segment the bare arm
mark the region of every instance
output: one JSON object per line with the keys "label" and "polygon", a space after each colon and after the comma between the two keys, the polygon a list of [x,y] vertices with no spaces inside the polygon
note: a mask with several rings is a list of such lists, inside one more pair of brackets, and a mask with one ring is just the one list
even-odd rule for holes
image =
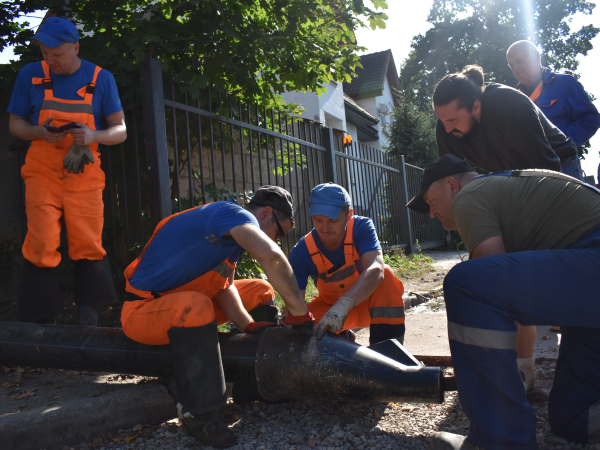
{"label": "bare arm", "polygon": [[307,314],[307,309],[299,290],[297,282],[290,265],[280,248],[265,234],[259,229],[252,225],[246,224],[232,228],[229,232],[236,242],[246,250],[252,256],[259,262],[264,270],[275,290],[280,294],[290,313],[295,316],[301,316]]}
{"label": "bare arm", "polygon": [[353,299],[356,306],[357,305],[369,297],[374,292],[384,279],[384,264],[382,250],[374,250],[361,255],[361,261],[364,269],[357,280],[344,296]]}
{"label": "bare arm", "polygon": [[227,317],[239,330],[243,332],[248,324],[254,320],[252,318],[245,309],[236,287],[234,284],[234,273],[233,271],[228,280],[230,285],[229,287],[218,292],[215,297],[222,311]]}
{"label": "bare arm", "polygon": [[15,115],[11,113],[9,121],[9,131],[11,135],[20,139],[27,141],[42,139],[47,142],[52,143],[59,142],[63,140],[67,134],[66,132],[58,133],[54,133],[47,130],[43,125],[50,125],[53,119],[52,117],[48,119],[41,125],[33,125],[25,118]]}
{"label": "bare arm", "polygon": [[120,111],[107,116],[105,119],[108,125],[106,129],[100,130],[92,130],[83,123],[76,123],[80,128],[70,130],[75,143],[79,145],[89,145],[93,143],[97,143],[105,145],[114,145],[125,141],[127,135],[124,112]]}
{"label": "bare arm", "polygon": [[506,253],[503,240],[503,236],[495,236],[485,240],[476,246],[471,253],[471,259],[474,259],[489,256],[497,255]]}

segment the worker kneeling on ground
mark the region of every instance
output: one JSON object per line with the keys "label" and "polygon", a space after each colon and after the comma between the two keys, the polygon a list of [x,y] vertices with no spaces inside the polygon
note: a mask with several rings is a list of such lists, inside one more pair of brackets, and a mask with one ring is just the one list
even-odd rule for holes
{"label": "worker kneeling on ground", "polygon": [[600,191],[565,174],[544,170],[507,171],[480,176],[464,161],[455,156],[446,155],[428,166],[422,175],[420,192],[407,204],[411,209],[440,219],[446,229],[459,231],[469,251],[470,259],[454,267],[445,278],[444,285],[450,347],[460,402],[471,424],[468,437],[439,432],[431,441],[433,448],[476,448],[491,450],[513,449],[532,450],[537,448],[535,411],[526,399],[525,386],[516,362],[517,324],[526,325],[556,324],[561,326],[562,336],[553,387],[549,397],[548,416],[554,434],[579,443],[600,443],[600,304],[598,300],[600,260]]}
{"label": "worker kneeling on ground", "polygon": [[371,219],[353,215],[350,196],[344,188],[329,182],[315,187],[310,194],[310,214],[315,228],[299,241],[288,257],[304,299],[308,278],[312,277],[319,293],[307,306],[317,322],[313,332],[319,340],[327,330],[337,333],[355,328],[370,327],[370,345],[389,339],[396,338],[403,344],[405,331],[404,303],[402,297],[404,290],[402,283],[395,276],[391,268],[384,264],[381,246]]}
{"label": "worker kneeling on ground", "polygon": [[246,332],[260,332],[274,323],[254,320],[252,316],[275,298],[270,284],[262,280],[234,280],[236,263],[244,249],[260,263],[272,284],[282,297],[289,311],[285,323],[312,325],[313,320],[302,299],[290,266],[277,243],[294,226],[291,194],[276,186],[262,186],[244,209],[233,200],[211,203],[170,216],[161,222],[141,254],[125,271],[129,301],[125,303],[121,316],[123,331],[130,338],[146,345],[171,345],[175,375],[178,405],[184,426],[201,444],[221,448],[235,445],[237,441],[233,433],[219,421],[216,409],[226,404],[226,389],[218,342],[217,325],[230,321],[240,330]]}

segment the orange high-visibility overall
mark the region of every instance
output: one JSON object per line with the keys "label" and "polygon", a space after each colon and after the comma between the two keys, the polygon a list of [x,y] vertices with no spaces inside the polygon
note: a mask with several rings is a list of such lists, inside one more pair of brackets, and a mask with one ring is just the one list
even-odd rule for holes
{"label": "orange high-visibility overall", "polygon": [[[354,217],[348,221],[344,244],[345,264],[333,273],[327,272],[333,268],[333,264],[321,253],[316,244],[311,232],[305,236],[305,242],[312,260],[318,269],[317,287],[319,294],[306,306],[318,322],[334,303],[350,289],[359,277],[355,262],[359,257],[353,242],[353,233]],[[391,268],[385,264],[384,273],[384,279],[373,294],[350,310],[347,318],[344,323],[343,330],[368,327],[372,324],[400,325],[405,323],[403,295],[404,289],[402,282],[396,278]]]}
{"label": "orange high-visibility overall", "polygon": [[[237,267],[227,259],[201,276],[179,287],[163,292],[142,291],[133,287],[130,282],[148,247],[161,228],[170,220],[179,215],[206,206],[202,205],[170,216],[161,221],[139,257],[125,269],[126,291],[140,298],[140,300],[126,301],[123,307],[121,317],[123,332],[131,339],[147,345],[169,345],[168,330],[174,327],[200,327],[216,320],[219,325],[225,323],[229,320],[214,298],[219,291],[230,287],[228,278]],[[274,298],[274,292],[270,284],[263,280],[236,280],[234,284],[241,298],[244,308],[249,311],[262,304],[266,304]]]}
{"label": "orange high-visibility overall", "polygon": [[[63,167],[63,159],[73,143],[72,135],[68,134],[61,142],[49,143],[41,139],[33,140],[29,149],[21,172],[26,188],[26,209],[28,230],[22,250],[25,258],[38,267],[56,267],[60,263],[61,255],[57,250],[60,244],[61,217],[64,215],[67,233],[69,256],[74,260],[100,260],[107,254],[102,246],[103,210],[102,190],[105,184],[104,173],[101,169],[97,143],[89,145],[96,162],[85,167],[84,174],[69,173]],[[32,84],[43,84],[45,93],[37,124],[42,124],[49,118],[54,117],[52,126],[61,126],[70,122],[85,123],[91,130],[96,130],[92,104],[93,94],[97,77],[101,68],[96,66],[93,78],[89,84],[78,91],[84,100],[67,100],[54,97],[49,68],[46,62],[42,61],[45,78],[32,78]]]}

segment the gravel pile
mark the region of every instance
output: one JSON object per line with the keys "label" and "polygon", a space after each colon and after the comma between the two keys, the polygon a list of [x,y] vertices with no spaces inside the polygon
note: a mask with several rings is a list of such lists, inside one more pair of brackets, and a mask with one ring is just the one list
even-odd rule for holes
{"label": "gravel pile", "polygon": [[[425,439],[435,431],[446,431],[465,435],[468,430],[468,422],[459,403],[456,392],[446,393],[445,403],[436,405],[397,403],[337,402],[316,402],[312,401],[275,403],[255,402],[236,404],[230,400],[220,411],[222,419],[232,427],[240,442],[232,450],[261,450],[271,449],[294,450],[316,449],[327,450],[340,448],[355,449],[405,449],[424,450],[429,448]],[[179,424],[178,419],[161,424],[139,425],[130,430],[123,430],[116,436],[91,437],[91,444],[69,447],[74,450],[93,449],[105,450],[152,449],[179,450],[206,449],[211,448],[198,446]],[[600,450],[600,445],[583,445],[571,443],[551,433],[547,420],[547,402],[534,404],[537,417],[536,429],[539,450],[556,450],[571,449]],[[546,391],[550,389],[554,374],[555,362],[543,361],[536,367],[536,387]],[[452,369],[448,368],[445,375],[452,375]]]}

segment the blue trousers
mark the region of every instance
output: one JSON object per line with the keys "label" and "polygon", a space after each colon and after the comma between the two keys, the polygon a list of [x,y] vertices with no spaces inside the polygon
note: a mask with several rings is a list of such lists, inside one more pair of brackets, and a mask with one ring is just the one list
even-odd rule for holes
{"label": "blue trousers", "polygon": [[561,160],[561,172],[565,174],[573,177],[583,182],[583,175],[580,162],[579,156],[575,154],[575,156]]}
{"label": "blue trousers", "polygon": [[517,337],[515,321],[525,326],[551,324],[561,326],[562,336],[554,382],[549,401],[549,420],[554,433],[576,442],[600,442],[600,232],[598,228],[565,250],[547,250],[511,253],[466,261],[454,267],[445,278],[444,289],[447,311],[450,346],[461,404],[470,422],[469,441],[486,450],[514,449],[536,449],[536,420],[534,410],[526,399],[524,387],[517,367],[515,346]]}

